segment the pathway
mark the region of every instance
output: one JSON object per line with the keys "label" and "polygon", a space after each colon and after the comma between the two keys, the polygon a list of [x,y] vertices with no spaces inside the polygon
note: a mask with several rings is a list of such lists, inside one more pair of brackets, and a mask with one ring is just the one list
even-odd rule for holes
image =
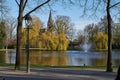
{"label": "pathway", "polygon": [[111,73],[105,72],[104,70],[96,69],[86,69],[82,68],[84,69],[80,68],[75,69],[73,68],[32,68],[30,73],[26,73],[25,71],[25,67],[24,69],[23,67],[21,71],[14,71],[14,68],[12,67],[0,67],[0,80],[115,80],[116,74],[117,74],[116,71]]}

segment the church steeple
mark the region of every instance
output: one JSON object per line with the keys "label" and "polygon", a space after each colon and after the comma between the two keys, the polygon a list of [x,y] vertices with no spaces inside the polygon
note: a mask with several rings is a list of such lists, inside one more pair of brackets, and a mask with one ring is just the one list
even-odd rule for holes
{"label": "church steeple", "polygon": [[54,23],[52,19],[52,13],[50,9],[49,17],[47,25],[48,32],[49,31],[51,32],[54,31]]}

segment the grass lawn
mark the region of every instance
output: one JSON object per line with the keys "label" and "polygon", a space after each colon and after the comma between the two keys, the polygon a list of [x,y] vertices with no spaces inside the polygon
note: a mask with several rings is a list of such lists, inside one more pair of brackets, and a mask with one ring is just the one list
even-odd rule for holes
{"label": "grass lawn", "polygon": [[[85,68],[88,69],[86,68],[95,69],[106,69],[106,66],[56,66],[42,65],[30,65],[31,68],[83,68],[81,69]],[[0,63],[0,67],[14,66],[16,65],[13,64],[8,64]],[[113,66],[113,69],[117,69],[119,66]],[[24,64],[22,64],[21,67],[26,67],[26,65]]]}

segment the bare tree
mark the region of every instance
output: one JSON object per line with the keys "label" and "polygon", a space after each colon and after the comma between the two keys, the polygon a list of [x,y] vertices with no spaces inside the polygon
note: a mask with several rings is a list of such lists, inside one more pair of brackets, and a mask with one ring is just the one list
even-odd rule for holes
{"label": "bare tree", "polygon": [[[112,18],[111,15],[113,16],[119,13],[120,13],[119,10],[120,4],[119,6],[120,2],[120,1],[114,0],[78,0],[80,7],[84,8],[83,9],[83,15],[88,15],[88,13],[90,17],[93,16],[99,16],[101,13],[102,11],[103,13],[106,12],[105,16],[106,14],[107,16],[107,20],[108,24],[107,22],[108,34],[108,54],[107,63],[107,67],[106,71],[108,72],[112,72],[112,32],[111,28],[112,24],[111,26],[112,20],[111,22]],[[117,11],[113,14],[111,14],[112,10],[113,11]]]}
{"label": "bare tree", "polygon": [[10,39],[14,38],[16,34],[15,32],[17,25],[17,20],[15,18],[11,17],[6,19],[7,29],[7,34]]}
{"label": "bare tree", "polygon": [[58,34],[62,33],[67,35],[68,34],[69,34],[72,29],[73,25],[69,16],[60,16],[60,15],[56,17],[55,24],[56,33]]}
{"label": "bare tree", "polygon": [[[26,5],[30,4],[31,5],[33,6],[35,4],[32,4],[34,1],[33,0],[15,0],[18,6],[19,10],[18,15],[18,19],[17,32],[17,39],[16,52],[16,59],[15,66],[15,70],[19,70],[20,68],[20,48],[21,44],[20,46],[21,42],[21,37],[22,31],[21,33],[22,27],[22,23],[24,18],[31,13],[35,11],[39,8],[50,2],[50,0],[40,0],[41,1],[38,0],[36,1],[39,1],[39,4],[38,4],[32,8],[30,8],[32,9],[24,14],[24,12],[26,9]],[[31,1],[32,1],[33,1],[32,3]]]}
{"label": "bare tree", "polygon": [[108,28],[108,54],[107,63],[107,67],[106,71],[108,72],[112,72],[113,71],[112,68],[112,20],[111,13],[111,9],[120,4],[120,2],[117,2],[111,5],[112,0],[107,0],[106,10],[107,14]]}
{"label": "bare tree", "polygon": [[68,33],[67,31],[67,36],[71,42],[72,41],[75,39],[76,36],[75,33],[76,35],[75,30],[72,24],[69,28]]}
{"label": "bare tree", "polygon": [[11,17],[10,18],[6,18],[6,48],[9,46],[13,47],[14,45],[15,47],[15,43],[13,43],[16,38],[16,36],[15,38],[16,34],[17,20],[15,18]]}
{"label": "bare tree", "polygon": [[0,13],[1,21],[3,21],[3,19],[6,15],[6,12],[7,14],[9,10],[7,5],[6,4],[6,0],[0,0]]}

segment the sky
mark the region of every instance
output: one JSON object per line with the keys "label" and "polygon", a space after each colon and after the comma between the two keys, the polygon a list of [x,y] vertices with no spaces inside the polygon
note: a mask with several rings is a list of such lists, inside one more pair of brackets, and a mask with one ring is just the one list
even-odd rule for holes
{"label": "sky", "polygon": [[[80,17],[82,13],[80,9],[81,8],[75,7],[65,8],[64,10],[64,8],[60,6],[56,6],[56,8],[55,6],[53,10],[55,11],[52,12],[53,20],[57,15],[61,15],[68,16],[71,18],[71,23],[72,21],[75,25],[74,28],[78,30],[81,29],[79,30],[83,30],[85,26],[85,25],[95,22],[95,20],[86,18]],[[18,8],[16,2],[15,4],[15,0],[10,0],[8,4],[11,8],[12,6],[12,9],[10,11],[10,15],[13,17],[17,18],[18,14]],[[40,18],[41,21],[45,23],[43,24],[47,24],[48,19],[49,15],[49,10],[46,12],[40,12],[42,13],[36,12],[38,13],[35,12],[30,15],[34,15]]]}
{"label": "sky", "polygon": [[[59,15],[69,16],[71,18],[71,22],[75,24],[74,28],[78,30],[83,30],[86,24],[87,25],[93,23],[97,23],[99,21],[98,18],[96,22],[96,19],[92,18],[92,19],[84,17],[85,18],[81,17],[80,17],[83,13],[81,11],[79,7],[72,7],[63,9],[65,8],[60,6],[62,5],[60,5],[58,6],[53,7],[54,12],[53,10],[52,15],[54,20],[56,16]],[[38,11],[37,13],[35,12],[30,15],[34,15],[40,18],[41,21],[45,24],[47,24],[48,19],[49,15],[49,9],[48,11],[44,11],[42,12]],[[15,0],[9,0],[9,1],[8,5],[13,8],[11,9],[10,14],[13,18],[14,17],[17,18],[18,14],[18,8],[16,2],[15,4]]]}

